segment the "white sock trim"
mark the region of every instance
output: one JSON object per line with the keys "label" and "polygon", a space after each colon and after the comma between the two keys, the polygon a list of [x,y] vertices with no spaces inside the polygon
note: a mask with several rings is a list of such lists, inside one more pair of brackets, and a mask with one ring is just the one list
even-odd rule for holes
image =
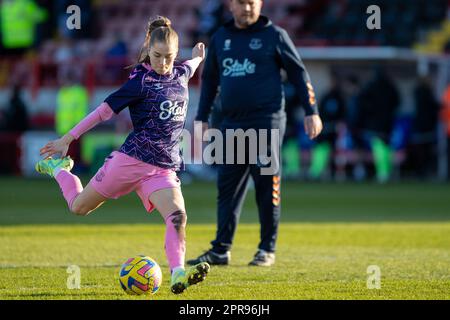
{"label": "white sock trim", "polygon": [[64,170],[64,171],[69,172],[68,170],[64,168],[59,167],[55,169],[53,174],[55,178],[56,178],[59,173]]}
{"label": "white sock trim", "polygon": [[172,275],[179,271],[183,271],[185,270],[184,266],[176,266],[178,267],[174,267],[172,270]]}

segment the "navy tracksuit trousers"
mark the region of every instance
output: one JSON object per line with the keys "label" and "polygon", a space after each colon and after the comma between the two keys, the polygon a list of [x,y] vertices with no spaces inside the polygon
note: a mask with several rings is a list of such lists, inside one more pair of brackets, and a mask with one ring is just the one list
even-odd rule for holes
{"label": "navy tracksuit trousers", "polygon": [[[265,166],[258,162],[252,165],[249,160],[248,154],[246,154],[246,164],[226,164],[226,163],[218,165],[218,181],[217,179],[218,193],[217,231],[215,240],[211,242],[213,251],[219,253],[223,253],[231,249],[232,243],[238,224],[242,206],[244,202],[248,187],[249,178],[251,177],[254,181],[260,226],[260,242],[257,248],[270,252],[275,252],[276,241],[280,216],[280,190],[281,158],[278,159],[278,167],[274,174],[265,174],[260,170]],[[285,131],[285,121],[279,121],[276,126],[271,127],[279,129],[279,146],[281,149],[281,144]],[[246,142],[246,152],[250,151]],[[279,158],[281,152],[278,150]],[[237,152],[242,152],[242,150],[237,150]]]}

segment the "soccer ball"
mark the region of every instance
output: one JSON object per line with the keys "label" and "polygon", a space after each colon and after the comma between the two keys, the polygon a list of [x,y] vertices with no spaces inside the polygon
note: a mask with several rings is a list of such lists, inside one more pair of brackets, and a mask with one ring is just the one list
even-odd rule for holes
{"label": "soccer ball", "polygon": [[139,255],[129,259],[122,265],[119,276],[120,285],[127,294],[134,295],[150,295],[157,292],[162,282],[162,273],[160,267],[155,260],[147,256]]}

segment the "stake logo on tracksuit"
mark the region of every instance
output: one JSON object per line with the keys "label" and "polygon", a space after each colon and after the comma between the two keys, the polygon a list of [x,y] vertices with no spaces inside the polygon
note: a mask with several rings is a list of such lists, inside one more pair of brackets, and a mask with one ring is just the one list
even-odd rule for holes
{"label": "stake logo on tracksuit", "polygon": [[256,65],[246,58],[241,64],[238,60],[238,59],[235,60],[231,58],[226,58],[228,59],[224,59],[222,64],[224,69],[223,74],[223,76],[237,77],[246,76],[247,74],[251,74],[255,73],[255,71]]}

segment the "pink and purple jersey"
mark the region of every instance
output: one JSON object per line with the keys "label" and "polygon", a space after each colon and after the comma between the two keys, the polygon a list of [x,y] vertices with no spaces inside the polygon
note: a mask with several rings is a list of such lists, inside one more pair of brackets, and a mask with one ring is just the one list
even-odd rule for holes
{"label": "pink and purple jersey", "polygon": [[163,168],[171,168],[177,170],[182,166],[182,161],[179,144],[185,123],[189,97],[188,92],[188,82],[195,71],[194,67],[188,63],[181,63],[175,62],[172,73],[168,75],[160,75],[147,64],[138,65],[131,73],[127,82],[119,89],[104,100],[117,115],[128,106],[134,129],[128,136],[119,151],[141,161]]}

